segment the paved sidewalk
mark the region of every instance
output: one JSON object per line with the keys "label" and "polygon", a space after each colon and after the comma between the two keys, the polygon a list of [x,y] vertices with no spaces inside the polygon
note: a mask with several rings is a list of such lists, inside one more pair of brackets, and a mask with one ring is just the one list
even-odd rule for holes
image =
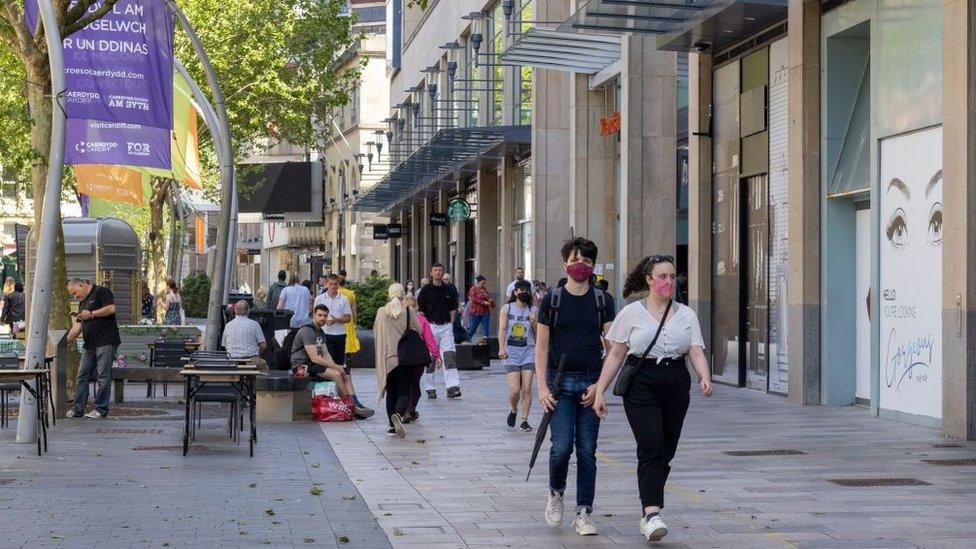
{"label": "paved sidewalk", "polygon": [[[259,426],[255,457],[249,459],[246,438],[236,447],[226,435],[226,413],[213,408],[188,456],[181,456],[182,408],[172,401],[160,416],[124,418],[121,411],[105,420],[65,419],[49,432],[49,453],[38,458],[33,445],[14,444],[15,426],[0,431],[0,548],[29,546],[94,547],[335,547],[370,549],[390,546],[314,422]],[[127,403],[126,408],[149,406],[145,403]]]}
{"label": "paved sidewalk", "polygon": [[[976,542],[976,466],[933,466],[922,459],[976,458],[976,444],[943,439],[937,431],[875,418],[861,408],[832,409],[791,405],[784,398],[719,385],[712,400],[694,397],[668,487],[665,517],[671,529],[667,547],[972,547]],[[421,402],[419,424],[409,425],[407,439],[389,438],[384,421],[320,425],[340,460],[395,547],[644,547],[636,529],[639,516],[633,440],[617,398],[613,398],[610,418],[601,427],[596,514],[601,536],[581,539],[569,529],[569,515],[562,530],[547,528],[543,516],[546,496],[548,441],[529,483],[524,482],[528,458],[534,436],[506,428],[506,383],[498,365],[490,371],[462,373],[464,398],[447,401],[441,389],[438,400]],[[910,477],[929,484],[917,486],[851,488],[830,483],[828,479]],[[723,452],[776,449],[801,451],[801,455],[734,457]],[[355,376],[360,395],[375,394],[375,379],[366,373]],[[566,507],[574,504],[575,474],[571,468]],[[534,404],[531,422],[537,424],[541,412]]]}

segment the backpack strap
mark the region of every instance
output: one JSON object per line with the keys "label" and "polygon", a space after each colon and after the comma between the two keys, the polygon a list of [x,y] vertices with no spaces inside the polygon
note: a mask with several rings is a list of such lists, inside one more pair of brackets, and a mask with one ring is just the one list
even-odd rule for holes
{"label": "backpack strap", "polygon": [[556,325],[562,293],[564,289],[563,287],[557,287],[552,291],[552,295],[550,303],[550,308],[551,310],[549,314],[551,320],[550,323],[550,329],[554,328]]}
{"label": "backpack strap", "polygon": [[605,321],[605,312],[606,298],[605,294],[601,289],[594,287],[594,295],[597,309],[598,325],[598,329],[602,332]]}

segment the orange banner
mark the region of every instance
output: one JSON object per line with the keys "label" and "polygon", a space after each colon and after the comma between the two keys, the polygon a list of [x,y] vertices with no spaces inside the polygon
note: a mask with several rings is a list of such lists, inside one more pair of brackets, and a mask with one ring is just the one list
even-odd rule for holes
{"label": "orange banner", "polygon": [[195,220],[195,246],[197,254],[206,254],[206,226],[204,218],[201,216],[197,216]]}
{"label": "orange banner", "polygon": [[127,167],[95,164],[75,165],[78,192],[82,193],[94,198],[98,198],[140,206],[144,204],[143,181],[143,174]]}
{"label": "orange banner", "polygon": [[196,189],[202,189],[201,178],[202,169],[199,154],[199,146],[196,111],[191,107],[189,110],[189,115],[187,123],[187,134],[185,160],[185,171],[184,184],[189,187]]}

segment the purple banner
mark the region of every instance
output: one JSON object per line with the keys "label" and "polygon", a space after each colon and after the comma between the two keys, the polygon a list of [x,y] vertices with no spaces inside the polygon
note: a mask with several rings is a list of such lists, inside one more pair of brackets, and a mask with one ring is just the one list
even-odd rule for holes
{"label": "purple banner", "polygon": [[[173,18],[164,0],[119,0],[106,15],[63,40],[67,86],[67,118],[97,120],[173,129]],[[25,19],[31,29],[36,29],[38,15],[37,0],[25,0]],[[104,0],[98,0],[88,9],[88,13],[96,12]]]}
{"label": "purple banner", "polygon": [[123,165],[170,169],[171,165],[171,130],[123,123],[68,119],[66,128],[65,161],[70,164],[102,164]]}

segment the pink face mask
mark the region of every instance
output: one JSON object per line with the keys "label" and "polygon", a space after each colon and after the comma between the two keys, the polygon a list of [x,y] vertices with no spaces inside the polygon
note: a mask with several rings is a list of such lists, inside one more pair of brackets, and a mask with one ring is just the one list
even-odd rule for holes
{"label": "pink face mask", "polygon": [[651,286],[653,291],[662,297],[669,297],[673,294],[674,288],[674,280],[669,278],[663,279],[656,278],[652,279]]}

